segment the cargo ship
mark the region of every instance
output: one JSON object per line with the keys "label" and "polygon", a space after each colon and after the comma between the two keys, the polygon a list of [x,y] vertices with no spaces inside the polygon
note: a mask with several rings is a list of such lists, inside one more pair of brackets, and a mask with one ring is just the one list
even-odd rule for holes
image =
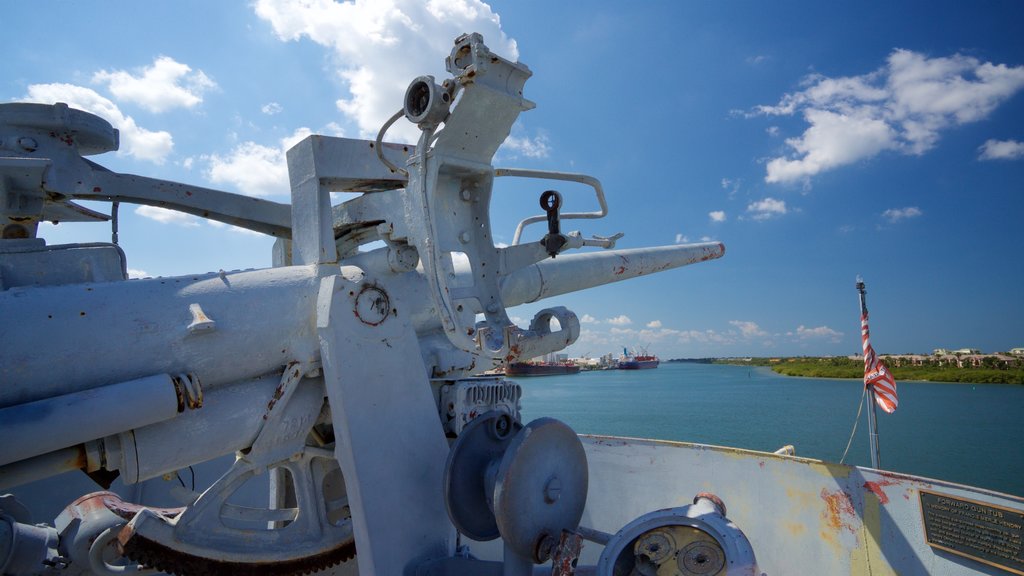
{"label": "cargo ship", "polygon": [[631,354],[624,349],[622,358],[618,361],[618,369],[627,370],[653,369],[659,367],[660,361],[658,356],[646,354]]}
{"label": "cargo ship", "polygon": [[525,362],[521,363],[511,363],[506,366],[504,372],[506,376],[515,376],[526,377],[541,376],[566,375],[579,373],[581,369],[578,365],[567,363],[534,363]]}

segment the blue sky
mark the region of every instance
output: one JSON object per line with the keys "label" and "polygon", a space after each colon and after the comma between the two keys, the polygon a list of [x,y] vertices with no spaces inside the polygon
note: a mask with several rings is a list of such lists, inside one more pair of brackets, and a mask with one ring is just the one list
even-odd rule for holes
{"label": "blue sky", "polygon": [[[288,201],[284,149],[310,133],[369,138],[400,103],[405,86],[421,73],[443,76],[443,59],[459,32],[479,31],[494,52],[526,63],[534,73],[524,92],[539,106],[521,116],[495,165],[591,173],[603,181],[611,211],[608,218],[578,226],[585,235],[623,233],[622,248],[717,240],[728,250],[719,260],[511,310],[523,325],[543,306],[566,305],[583,319],[583,334],[570,352],[594,356],[640,345],[663,357],[850,354],[859,351],[859,321],[854,279],[860,273],[867,280],[873,342],[881,353],[928,352],[937,347],[1000,350],[1024,346],[1024,33],[1024,5],[1008,2],[885,2],[841,6],[818,2],[480,2],[454,0],[294,4],[263,0],[255,2],[4,3],[6,50],[0,69],[0,100],[62,102],[103,115],[121,130],[122,149],[93,159],[111,169]],[[134,274],[155,276],[269,266],[271,239],[152,208],[123,208],[120,236]],[[517,220],[535,212],[537,189],[498,183],[492,208],[495,239],[509,243]],[[110,239],[107,226],[60,224],[39,230],[50,244]],[[595,209],[585,190],[565,186],[566,211]],[[388,134],[412,139],[411,129],[398,127]]]}

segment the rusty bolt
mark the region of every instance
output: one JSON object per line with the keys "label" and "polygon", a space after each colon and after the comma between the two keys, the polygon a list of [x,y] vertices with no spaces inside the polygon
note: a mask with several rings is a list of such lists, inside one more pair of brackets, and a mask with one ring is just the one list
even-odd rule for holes
{"label": "rusty bolt", "polygon": [[557,544],[557,543],[551,536],[546,533],[542,533],[536,542],[534,549],[534,555],[533,559],[536,564],[542,564],[550,560],[552,554]]}

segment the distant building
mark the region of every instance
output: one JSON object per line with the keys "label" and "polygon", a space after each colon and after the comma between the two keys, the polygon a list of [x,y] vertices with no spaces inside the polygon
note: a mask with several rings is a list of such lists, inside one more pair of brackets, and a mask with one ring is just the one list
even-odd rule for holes
{"label": "distant building", "polygon": [[933,355],[938,356],[944,356],[952,354],[953,353],[949,350],[944,348],[937,348],[933,350]]}
{"label": "distant building", "polygon": [[1014,348],[1010,349],[1009,354],[1016,356],[1024,356],[1024,348]]}
{"label": "distant building", "polygon": [[977,355],[982,353],[979,349],[965,348],[956,350],[952,351],[953,355],[954,354]]}

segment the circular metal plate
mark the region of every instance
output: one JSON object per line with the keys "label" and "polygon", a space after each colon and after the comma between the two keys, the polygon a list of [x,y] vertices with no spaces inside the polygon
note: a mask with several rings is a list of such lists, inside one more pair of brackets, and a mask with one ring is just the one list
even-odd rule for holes
{"label": "circular metal plate", "polygon": [[493,485],[493,478],[488,482],[488,467],[493,472],[510,443],[522,426],[504,412],[492,411],[479,416],[466,426],[452,447],[446,464],[444,480],[446,509],[452,522],[459,531],[475,541],[488,541],[497,538],[500,534],[490,500],[489,485]]}
{"label": "circular metal plate", "polygon": [[572,530],[577,527],[585,505],[588,487],[588,469],[585,451],[575,432],[566,424],[550,418],[541,418],[529,423],[514,438],[505,453],[498,470],[493,493],[494,513],[500,533],[506,544],[519,555],[533,557],[539,539],[548,536],[557,542],[563,530]]}

